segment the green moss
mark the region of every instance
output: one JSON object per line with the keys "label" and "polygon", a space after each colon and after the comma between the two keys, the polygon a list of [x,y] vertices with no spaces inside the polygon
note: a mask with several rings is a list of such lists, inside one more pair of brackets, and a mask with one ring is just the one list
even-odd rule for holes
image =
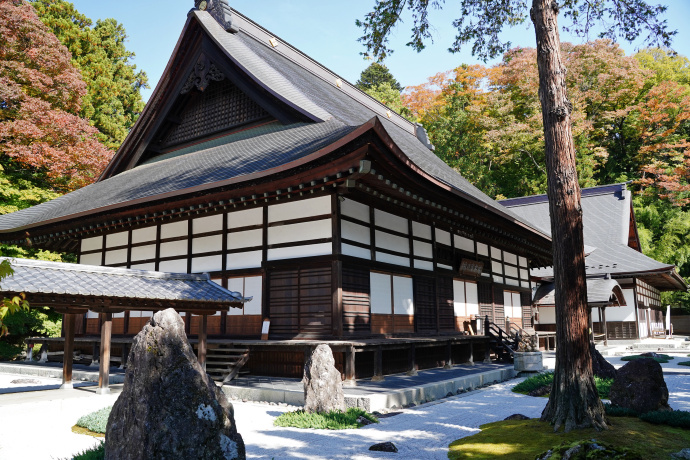
{"label": "green moss", "polygon": [[[541,373],[531,377],[518,384],[511,391],[522,394],[528,394],[533,391],[544,386],[552,386],[554,375],[552,371],[547,373]],[[594,376],[596,386],[600,398],[607,399],[609,395],[610,388],[613,382],[613,379],[606,379]]]}
{"label": "green moss", "polygon": [[640,458],[645,459],[667,459],[671,453],[679,451],[690,444],[690,431],[668,426],[650,424],[633,417],[617,417],[610,420],[610,429],[599,432],[593,429],[574,430],[568,433],[561,432],[554,433],[552,425],[534,419],[521,421],[505,421],[492,423],[481,426],[482,431],[476,435],[460,439],[450,444],[449,456],[450,460],[461,459],[487,459],[534,460],[537,455],[570,443],[594,440],[598,443],[604,443],[619,451],[626,449],[628,453],[626,459]]}
{"label": "green moss", "polygon": [[690,366],[690,361],[682,361],[684,362],[679,362],[676,364],[686,366]]}
{"label": "green moss", "polygon": [[379,423],[377,418],[361,409],[355,408],[350,408],[345,412],[337,411],[333,411],[326,413],[307,413],[302,410],[284,413],[275,419],[274,426],[304,428],[327,429],[334,430],[360,428],[362,425],[356,421],[359,417],[363,417],[374,423]]}
{"label": "green moss", "polygon": [[113,406],[109,406],[84,416],[77,421],[76,426],[81,427],[96,433],[105,433],[108,419]]}
{"label": "green moss", "polygon": [[690,412],[686,411],[655,411],[640,415],[639,418],[647,422],[655,424],[660,424],[687,429],[690,429]]}
{"label": "green moss", "polygon": [[622,361],[630,361],[640,359],[653,359],[659,363],[666,363],[674,359],[673,357],[668,355],[662,354],[658,354],[654,357],[638,355],[634,355],[622,357],[621,358]]}

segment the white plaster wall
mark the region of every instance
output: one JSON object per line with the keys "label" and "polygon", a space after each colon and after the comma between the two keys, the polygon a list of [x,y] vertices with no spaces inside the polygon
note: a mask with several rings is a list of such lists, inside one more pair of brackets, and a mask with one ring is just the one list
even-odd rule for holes
{"label": "white plaster wall", "polygon": [[430,240],[432,239],[431,226],[417,222],[413,221],[412,224],[412,230],[414,236]]}
{"label": "white plaster wall", "polygon": [[386,233],[382,231],[376,230],[375,233],[375,242],[376,246],[381,248],[390,250],[398,252],[405,254],[409,254],[409,242],[408,238],[406,238]]}
{"label": "white plaster wall", "polygon": [[188,236],[188,221],[180,221],[178,222],[169,223],[161,225],[161,239],[183,236]]}
{"label": "white plaster wall", "polygon": [[466,310],[465,287],[465,282],[458,280],[453,280],[453,290],[454,312],[455,316],[466,316]]}
{"label": "white plaster wall", "polygon": [[332,213],[331,206],[331,196],[320,197],[304,200],[285,203],[275,204],[268,207],[268,223],[283,221]]}
{"label": "white plaster wall", "polygon": [[370,243],[370,230],[368,227],[350,222],[349,221],[341,220],[341,231],[342,237],[351,240],[361,243],[369,245]]}
{"label": "white plaster wall", "polygon": [[[244,285],[245,277],[238,277],[236,278],[228,278],[228,291],[239,292],[244,297]],[[245,313],[242,308],[229,308],[228,313],[229,316],[241,316]]]}
{"label": "white plaster wall", "polygon": [[129,231],[121,232],[106,235],[106,247],[109,248],[119,246],[124,246],[128,245],[129,237]]}
{"label": "white plaster wall", "polygon": [[516,265],[518,264],[517,257],[516,255],[508,252],[504,251],[503,256],[504,257],[503,262],[508,263]]}
{"label": "white plaster wall", "polygon": [[616,321],[635,321],[635,312],[636,304],[633,289],[622,289],[627,306],[618,307],[606,307],[606,318],[607,322]]}
{"label": "white plaster wall", "polygon": [[435,230],[436,242],[442,244],[449,246],[451,246],[451,237],[450,233],[440,229],[436,228]]}
{"label": "white plaster wall", "polygon": [[414,315],[413,287],[413,280],[409,277],[393,276],[394,308],[394,314],[407,315]]}
{"label": "white plaster wall", "polygon": [[201,253],[218,251],[222,250],[222,235],[212,235],[214,236],[200,237],[193,238],[192,243],[192,252],[196,254]]}
{"label": "white plaster wall", "polygon": [[302,241],[326,238],[330,238],[332,233],[331,219],[326,219],[310,222],[305,222],[268,228],[268,245],[276,244],[287,243],[297,241]]}
{"label": "white plaster wall", "polygon": [[131,260],[134,261],[150,259],[154,259],[156,254],[156,244],[141,246],[136,247],[132,247],[131,252]]}
{"label": "white plaster wall", "polygon": [[252,251],[240,253],[228,254],[226,257],[226,268],[229,270],[260,267],[262,262],[262,250]]}
{"label": "white plaster wall", "polygon": [[132,243],[136,244],[137,243],[149,242],[150,241],[155,241],[157,232],[157,226],[145,227],[147,228],[136,229],[132,231]]}
{"label": "white plaster wall", "polygon": [[81,240],[81,250],[82,252],[94,250],[98,250],[103,248],[103,235],[94,237],[86,238]]}
{"label": "white plaster wall", "polygon": [[251,301],[246,303],[244,309],[246,315],[261,315],[262,293],[262,276],[245,277],[245,287],[244,296],[250,296],[254,298]]}
{"label": "white plaster wall", "polygon": [[315,244],[281,248],[269,249],[267,255],[268,260],[275,260],[292,258],[309,257],[321,255],[327,255],[332,253],[332,243],[322,243],[320,244]]}
{"label": "white plaster wall", "polygon": [[503,273],[507,276],[518,278],[518,269],[515,267],[508,265],[504,265],[505,273]]}
{"label": "white plaster wall", "polygon": [[502,265],[500,262],[493,260],[491,262],[492,269],[492,273],[502,274]]}
{"label": "white plaster wall", "polygon": [[414,239],[413,244],[414,255],[419,257],[432,258],[433,256],[433,248],[431,244],[415,240]]}
{"label": "white plaster wall", "polygon": [[372,314],[392,314],[391,275],[373,272],[371,272],[370,275],[371,297],[371,303],[370,310]]}
{"label": "white plaster wall", "polygon": [[521,317],[522,315],[522,309],[520,295],[519,293],[513,292],[512,295],[513,313],[513,317]]}
{"label": "white plaster wall", "polygon": [[254,230],[250,230],[238,232],[230,233],[227,236],[227,246],[228,250],[238,249],[252,247],[262,246],[262,229],[256,229]]}
{"label": "white plaster wall", "polygon": [[437,266],[439,268],[450,270],[452,270],[452,267],[448,265],[438,263]]}
{"label": "white plaster wall", "polygon": [[501,260],[501,255],[502,251],[499,249],[495,247],[491,247],[490,249],[491,257],[492,259]]}
{"label": "white plaster wall", "polygon": [[529,280],[529,274],[528,270],[520,268],[520,278],[523,280]]}
{"label": "white plaster wall", "polygon": [[401,257],[385,253],[380,252],[376,252],[376,260],[381,262],[393,264],[402,266],[409,267],[410,263],[409,258]]}
{"label": "white plaster wall", "polygon": [[364,222],[369,223],[370,221],[370,211],[369,206],[360,203],[349,199],[346,199],[340,204],[341,214]]}
{"label": "white plaster wall", "polygon": [[519,286],[520,284],[521,283],[517,280],[508,278],[505,278],[505,284],[513,286]]}
{"label": "white plaster wall", "polygon": [[476,283],[466,282],[465,284],[466,306],[467,315],[478,315],[479,311],[478,302],[478,292]]}
{"label": "white plaster wall", "polygon": [[409,229],[408,228],[408,220],[404,218],[395,215],[375,208],[375,224],[378,226],[399,232],[407,234]]}
{"label": "white plaster wall", "polygon": [[263,223],[263,208],[259,207],[258,208],[246,209],[230,212],[228,215],[228,221],[227,225],[229,229],[238,228],[255,225],[259,225]]}
{"label": "white plaster wall", "polygon": [[414,262],[414,268],[422,269],[427,270],[433,270],[433,263],[428,261],[422,261],[415,259]]}
{"label": "white plaster wall", "polygon": [[106,251],[105,258],[105,264],[108,265],[114,264],[123,263],[127,262],[127,249],[121,249],[115,250]]}
{"label": "white plaster wall", "polygon": [[519,266],[523,267],[527,267],[527,259],[521,256],[518,257],[519,265]]}
{"label": "white plaster wall", "polygon": [[187,259],[175,259],[177,260],[161,261],[159,264],[159,271],[175,273],[187,273]]}
{"label": "white plaster wall", "polygon": [[488,247],[487,245],[483,243],[477,242],[476,245],[477,254],[481,255],[488,256]]}
{"label": "white plaster wall", "polygon": [[207,232],[218,231],[222,229],[223,214],[217,214],[219,215],[208,216],[194,219],[192,225],[192,230],[194,234],[202,233]]}
{"label": "white plaster wall", "polygon": [[160,244],[160,257],[167,257],[187,255],[187,247],[188,245],[187,240],[179,240]]}
{"label": "white plaster wall", "polygon": [[541,324],[556,324],[555,311],[555,307],[552,306],[548,307],[544,307],[540,306],[538,309],[539,320],[538,323]]}
{"label": "white plaster wall", "polygon": [[346,243],[341,243],[341,250],[343,255],[345,255],[364,259],[371,260],[371,251],[368,249],[350,245]]}
{"label": "white plaster wall", "polygon": [[222,255],[213,255],[215,256],[197,257],[192,259],[192,273],[201,273],[205,272],[218,271],[222,270]]}
{"label": "white plaster wall", "polygon": [[101,265],[102,255],[99,251],[98,253],[86,254],[80,256],[80,264],[91,265],[96,265],[100,266]]}
{"label": "white plaster wall", "polygon": [[469,252],[474,252],[474,244],[473,240],[458,235],[454,235],[454,244],[456,248]]}

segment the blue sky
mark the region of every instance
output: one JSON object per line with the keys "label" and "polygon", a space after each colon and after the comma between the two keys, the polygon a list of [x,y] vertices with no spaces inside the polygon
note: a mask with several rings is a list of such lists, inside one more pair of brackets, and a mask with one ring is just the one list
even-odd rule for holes
{"label": "blue sky", "polygon": [[[353,0],[338,2],[322,0],[283,1],[271,0],[229,0],[232,7],[352,83],[369,63],[359,53],[365,49],[356,39],[361,36],[361,30],[355,26],[355,19],[363,19],[375,0]],[[124,25],[130,38],[126,47],[137,54],[134,63],[148,74],[151,86],[143,95],[147,100],[165,67],[185,22],[187,13],[193,6],[193,0],[140,1],[128,0],[109,1],[75,0],[74,4],[79,11],[92,19],[113,17]],[[447,0],[445,10],[432,12],[430,19],[433,26],[434,43],[419,54],[404,45],[409,40],[411,21],[406,21],[396,29],[391,42],[396,51],[384,62],[403,86],[422,84],[427,77],[439,72],[452,69],[463,63],[479,63],[469,51],[453,54],[447,51],[454,38],[453,20],[457,15],[454,0]],[[670,28],[678,30],[673,48],[682,55],[690,56],[690,33],[686,26],[690,13],[690,0],[666,0],[669,9],[666,15]],[[535,37],[530,23],[507,30],[504,36],[516,46],[535,47]],[[627,54],[631,54],[642,45],[621,43]],[[581,43],[586,40],[561,34],[561,40]]]}

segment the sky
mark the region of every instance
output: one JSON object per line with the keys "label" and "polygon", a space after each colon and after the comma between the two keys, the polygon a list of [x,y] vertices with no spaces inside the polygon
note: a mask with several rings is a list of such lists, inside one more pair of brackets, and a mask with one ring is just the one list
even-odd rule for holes
{"label": "sky", "polygon": [[[364,18],[376,0],[348,0],[344,2],[329,0],[229,0],[230,6],[339,75],[343,79],[355,83],[361,73],[370,63],[359,54],[365,49],[357,40],[363,33],[355,24],[355,20]],[[142,92],[144,99],[148,99],[163,71],[174,48],[186,20],[186,13],[195,5],[193,0],[138,1],[130,0],[75,0],[74,4],[79,11],[94,20],[112,17],[124,25],[129,37],[126,47],[137,55],[132,62],[148,74],[150,87]],[[419,85],[434,74],[455,68],[461,64],[483,63],[471,55],[470,48],[460,53],[453,54],[447,51],[455,36],[452,20],[457,17],[457,1],[448,0],[444,9],[429,14],[434,42],[419,54],[405,45],[409,40],[412,23],[409,19],[395,29],[390,43],[396,51],[383,62],[403,86]],[[665,0],[669,8],[665,16],[671,29],[679,30],[672,47],[680,54],[690,57],[690,31],[686,26],[690,13],[690,0]],[[513,46],[534,47],[536,42],[530,21],[505,31],[502,37],[512,42]],[[630,44],[620,43],[628,56],[644,45],[640,43]],[[587,39],[567,35],[561,32],[561,40],[582,43]]]}

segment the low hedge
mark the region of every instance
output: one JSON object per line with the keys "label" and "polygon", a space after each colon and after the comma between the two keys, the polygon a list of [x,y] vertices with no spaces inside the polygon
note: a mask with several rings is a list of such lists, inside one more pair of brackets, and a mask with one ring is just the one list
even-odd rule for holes
{"label": "low hedge", "polygon": [[[554,376],[553,372],[549,372],[545,373],[541,373],[528,378],[516,385],[512,390],[514,392],[524,394],[528,394],[531,392],[544,386],[548,386],[552,385]],[[610,388],[613,382],[613,379],[607,379],[594,376],[596,386],[600,398],[607,399],[609,394]]]}
{"label": "low hedge", "polygon": [[363,417],[374,423],[379,423],[378,419],[374,416],[359,408],[350,408],[346,412],[336,411],[331,411],[327,413],[308,413],[303,410],[292,411],[281,414],[274,422],[274,426],[304,428],[327,429],[333,430],[348,429],[359,428],[364,425],[357,421],[359,417]]}
{"label": "low hedge", "polygon": [[690,429],[690,412],[678,410],[674,411],[653,411],[642,414],[638,414],[635,410],[612,405],[608,403],[604,405],[606,414],[615,417],[636,416],[640,419],[647,422],[659,425],[664,425],[686,429]]}
{"label": "low hedge", "polygon": [[76,425],[96,433],[105,433],[108,419],[112,409],[112,405],[86,415],[82,417],[77,421]]}
{"label": "low hedge", "polygon": [[652,358],[651,356],[633,355],[621,357],[621,361],[629,361],[641,359],[653,359],[659,363],[668,363],[669,361],[674,359],[674,357],[668,355],[662,354],[658,354]]}

